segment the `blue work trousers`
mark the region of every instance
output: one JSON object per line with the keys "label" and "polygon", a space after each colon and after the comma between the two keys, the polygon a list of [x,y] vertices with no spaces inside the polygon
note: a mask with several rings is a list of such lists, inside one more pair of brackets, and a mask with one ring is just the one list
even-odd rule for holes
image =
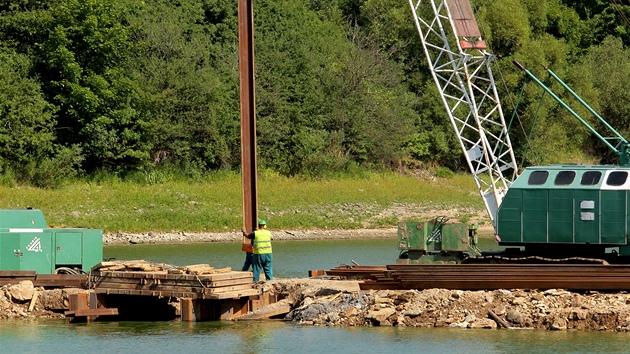
{"label": "blue work trousers", "polygon": [[242,268],[242,271],[248,271],[253,261],[253,253],[246,252],[246,256],[244,264]]}
{"label": "blue work trousers", "polygon": [[259,281],[260,275],[263,271],[265,276],[266,280],[272,280],[273,278],[272,258],[273,258],[271,253],[266,254],[254,254],[252,263],[253,273],[253,281]]}

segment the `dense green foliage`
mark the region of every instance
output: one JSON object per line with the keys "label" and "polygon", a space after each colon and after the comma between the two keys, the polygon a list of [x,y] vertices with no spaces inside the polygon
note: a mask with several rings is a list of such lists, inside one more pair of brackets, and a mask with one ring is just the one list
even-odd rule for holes
{"label": "dense green foliage", "polygon": [[[76,175],[97,178],[99,174],[140,175],[156,182],[167,171],[181,171],[193,177],[215,170],[238,170],[240,161],[237,1],[205,0],[0,0],[0,174],[3,184],[28,183],[38,186],[57,186]],[[257,120],[259,165],[283,175],[324,176],[363,168],[384,169],[433,165],[461,169],[462,155],[427,69],[407,0],[258,0],[254,1]],[[630,16],[630,5],[600,0],[472,0],[477,19],[494,53],[498,56],[496,72],[507,117],[524,81],[524,75],[511,64],[515,58],[542,77],[541,65],[550,66],[626,137],[630,132],[630,92],[623,87],[630,79],[630,24],[623,21]],[[541,90],[530,83],[525,89],[511,134],[519,156],[527,164],[557,162],[614,162],[614,156],[574,119],[548,98],[540,103]]]}

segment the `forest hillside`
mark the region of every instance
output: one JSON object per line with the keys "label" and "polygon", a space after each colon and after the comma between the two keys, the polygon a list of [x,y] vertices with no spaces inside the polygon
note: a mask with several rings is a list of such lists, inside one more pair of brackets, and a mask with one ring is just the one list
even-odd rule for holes
{"label": "forest hillside", "polygon": [[[240,140],[237,2],[221,0],[1,0],[0,5],[0,183],[53,187],[65,180],[107,174],[121,176],[169,169],[193,176],[219,170],[240,169]],[[462,154],[429,72],[407,0],[255,0],[254,5],[258,166],[284,176],[324,176],[361,169],[380,170],[413,169],[425,166],[462,169]],[[524,165],[563,162],[615,162],[611,152],[554,101],[541,98],[541,88],[529,84],[522,92],[525,76],[512,63],[515,59],[543,78],[543,65],[551,68],[625,137],[630,134],[630,92],[624,85],[630,81],[630,7],[627,2],[594,0],[471,0],[484,38],[497,58],[494,69],[506,118],[512,119],[510,135],[518,158]],[[517,95],[519,103],[516,114],[512,114]]]}

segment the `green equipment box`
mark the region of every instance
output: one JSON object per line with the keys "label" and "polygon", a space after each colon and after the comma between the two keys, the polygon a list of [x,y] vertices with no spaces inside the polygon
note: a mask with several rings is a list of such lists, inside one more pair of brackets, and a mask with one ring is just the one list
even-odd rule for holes
{"label": "green equipment box", "polygon": [[398,228],[399,250],[412,250],[430,252],[464,252],[469,250],[469,227],[465,224],[444,224],[436,220],[425,222],[403,222],[399,223]]}
{"label": "green equipment box", "polygon": [[480,253],[476,245],[478,240],[476,232],[479,226],[456,223],[446,223],[447,217],[441,217],[425,222],[399,222],[398,227],[398,249],[402,251],[395,263],[400,264],[441,264],[458,263],[470,255],[479,255]]}
{"label": "green equipment box", "polygon": [[18,210],[0,209],[0,270],[26,270],[35,271],[39,274],[52,274],[63,268],[86,272],[103,260],[102,238],[102,230],[79,228],[48,228],[42,211],[35,209],[23,209]]}

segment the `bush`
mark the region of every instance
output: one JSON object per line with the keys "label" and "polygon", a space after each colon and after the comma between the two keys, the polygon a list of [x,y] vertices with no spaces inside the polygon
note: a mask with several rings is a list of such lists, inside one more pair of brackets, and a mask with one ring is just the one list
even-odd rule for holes
{"label": "bush", "polygon": [[436,171],[436,176],[439,178],[451,178],[454,176],[454,172],[449,169],[450,168],[444,167],[438,167]]}
{"label": "bush", "polygon": [[44,158],[38,161],[34,160],[26,166],[31,185],[42,188],[58,188],[74,179],[78,174],[78,167],[82,161],[81,154],[81,149],[76,146],[72,148],[62,148],[60,152],[55,156],[51,158]]}

